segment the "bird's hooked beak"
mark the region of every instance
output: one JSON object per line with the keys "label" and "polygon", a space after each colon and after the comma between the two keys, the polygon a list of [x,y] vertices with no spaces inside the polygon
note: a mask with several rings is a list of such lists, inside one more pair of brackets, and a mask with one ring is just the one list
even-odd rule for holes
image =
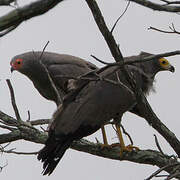
{"label": "bird's hooked beak", "polygon": [[174,66],[171,65],[169,68],[169,71],[173,73],[175,72],[175,70]]}
{"label": "bird's hooked beak", "polygon": [[11,73],[15,70],[12,65],[10,70],[11,72]]}

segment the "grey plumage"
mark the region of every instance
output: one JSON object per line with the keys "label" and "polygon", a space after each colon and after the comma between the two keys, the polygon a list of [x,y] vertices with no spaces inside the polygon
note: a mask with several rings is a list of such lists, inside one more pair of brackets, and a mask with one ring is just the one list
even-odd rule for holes
{"label": "grey plumage", "polygon": [[[38,155],[38,159],[44,162],[43,169],[44,167],[44,174],[51,174],[68,147],[70,146],[73,140],[78,139],[91,134],[100,128],[104,123],[117,116],[122,116],[123,112],[130,111],[140,116],[141,116],[141,112],[136,106],[136,101],[135,96],[131,91],[131,87],[125,76],[120,69],[118,73],[121,81],[128,89],[122,85],[120,86],[104,81],[90,82],[81,89],[80,92],[75,90],[77,94],[72,92],[64,101],[63,106],[58,108],[54,116],[54,122],[50,125],[49,137],[44,147]],[[45,65],[57,89],[61,92],[63,97],[68,93],[68,85],[69,79],[61,76],[70,76],[77,77],[81,75],[99,69],[94,65],[81,59],[73,56],[44,52],[41,59],[43,64]],[[41,52],[28,52],[14,57],[11,61],[11,71],[16,70],[22,73],[32,80],[34,85],[42,96],[57,103],[57,98],[45,71],[41,63],[39,63]],[[138,87],[148,96],[149,91],[153,89],[154,78],[157,72],[167,70],[174,72],[174,67],[170,65],[166,59],[160,58],[161,59],[156,59],[146,62],[138,63],[126,66],[132,74]],[[108,75],[112,73],[115,67],[112,67],[100,74],[111,80],[117,81],[116,74]],[[126,57],[125,60],[137,60],[143,58],[141,57],[152,55],[148,53],[142,53],[137,56]]]}
{"label": "grey plumage", "polygon": [[[42,96],[49,100],[53,100],[57,105],[57,97],[48,78],[47,74],[43,66],[40,62],[41,59],[41,61],[46,67],[57,89],[61,94],[62,98],[64,95],[68,93],[67,85],[69,77],[68,79],[66,76],[70,76],[77,77],[82,74],[87,73],[96,69],[97,67],[91,63],[80,58],[74,56],[62,54],[58,54],[49,52],[36,52],[26,52],[28,53],[21,54],[16,56],[12,58],[11,63],[11,71],[16,70],[27,76],[33,83],[35,87],[39,92]],[[22,66],[18,66],[17,62],[20,62]],[[41,54],[43,56],[40,58]],[[17,60],[22,60],[20,61]]]}
{"label": "grey plumage", "polygon": [[[43,162],[43,174],[46,175],[46,174],[50,175],[53,171],[64,154],[66,150],[70,146],[73,141],[89,135],[93,133],[101,127],[105,123],[118,116],[122,116],[124,112],[129,110],[133,112],[133,107],[136,107],[136,97],[127,79],[122,70],[118,70],[118,76],[122,85],[116,85],[112,83],[103,80],[96,82],[90,82],[80,89],[75,96],[71,95],[64,101],[64,105],[59,107],[54,116],[54,120],[50,127],[48,140],[46,142],[45,146],[40,152],[37,158]],[[154,75],[158,72],[154,71],[151,72],[151,79],[146,73],[141,73],[141,69],[136,66],[132,65],[127,65],[128,71],[133,73],[133,77],[136,83],[139,88],[143,88],[144,77],[148,81],[153,81]],[[118,82],[116,74],[113,70],[117,67],[110,67],[99,75],[113,81]],[[168,70],[173,70],[170,65]],[[137,110],[135,113],[141,115]]]}

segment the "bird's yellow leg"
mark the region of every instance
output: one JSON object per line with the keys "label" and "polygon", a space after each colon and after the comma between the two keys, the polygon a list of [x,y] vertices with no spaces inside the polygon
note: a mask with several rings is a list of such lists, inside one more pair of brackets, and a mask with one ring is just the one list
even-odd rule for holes
{"label": "bird's yellow leg", "polygon": [[122,158],[123,151],[125,148],[125,144],[123,138],[122,133],[120,129],[120,126],[117,124],[115,124],[116,130],[117,130],[117,134],[120,144],[120,155]]}
{"label": "bird's yellow leg", "polygon": [[103,138],[103,143],[105,143],[101,146],[103,147],[107,147],[108,146],[107,135],[106,137],[105,126],[103,124],[101,127],[101,130]]}
{"label": "bird's yellow leg", "polygon": [[131,152],[131,151],[135,149],[135,150],[139,150],[139,148],[132,145],[125,146],[125,145],[122,134],[120,127],[118,124],[115,124],[116,129],[117,131],[117,135],[120,143],[119,147],[120,145],[120,157],[122,157],[123,153],[123,151]]}

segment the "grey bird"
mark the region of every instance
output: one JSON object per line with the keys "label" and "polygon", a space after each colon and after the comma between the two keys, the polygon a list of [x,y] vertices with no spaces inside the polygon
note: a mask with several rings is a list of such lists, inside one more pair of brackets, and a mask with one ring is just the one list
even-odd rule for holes
{"label": "grey bird", "polygon": [[73,56],[64,54],[60,54],[48,52],[42,52],[38,51],[40,52],[27,52],[13,57],[10,63],[11,67],[11,73],[15,70],[23,74],[29,78],[33,83],[35,87],[43,97],[49,100],[50,100],[54,101],[58,106],[58,101],[56,92],[54,90],[50,81],[48,77],[48,75],[44,67],[44,66],[48,69],[49,74],[53,81],[62,98],[68,93],[68,88],[67,86],[69,78],[67,76],[75,77],[75,78],[85,73],[87,73],[93,71],[97,69],[97,67],[91,63],[80,58]]}
{"label": "grey bird", "polygon": [[[49,136],[45,144],[45,147],[40,151],[37,158],[43,162],[43,175],[50,175],[53,171],[61,159],[65,152],[70,146],[74,140],[80,139],[93,133],[98,130],[101,126],[112,119],[123,115],[124,112],[129,111],[133,111],[133,108],[136,107],[136,97],[130,84],[123,71],[120,69],[116,72],[115,71],[116,67],[110,67],[98,75],[104,78],[103,80],[95,81],[91,81],[82,85],[64,99],[63,105],[59,106],[57,111],[55,112],[52,123],[49,130]],[[174,67],[170,65],[168,61],[163,58],[147,61],[138,64],[126,66],[129,72],[131,72],[137,87],[143,90],[147,94],[152,87],[154,79],[155,74],[160,71],[164,70],[168,70],[174,73]],[[135,113],[141,115],[141,113],[135,111]],[[130,57],[131,59],[136,57]],[[114,122],[117,124],[120,122]]]}

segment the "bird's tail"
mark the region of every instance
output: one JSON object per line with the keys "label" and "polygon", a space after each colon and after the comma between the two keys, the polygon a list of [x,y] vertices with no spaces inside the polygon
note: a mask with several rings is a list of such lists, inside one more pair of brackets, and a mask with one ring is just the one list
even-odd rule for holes
{"label": "bird's tail", "polygon": [[50,175],[54,170],[57,165],[61,159],[65,152],[70,146],[73,140],[70,138],[65,137],[61,139],[56,140],[55,137],[51,136],[46,140],[45,147],[38,153],[38,157],[37,157],[42,163],[43,161],[43,175]]}

